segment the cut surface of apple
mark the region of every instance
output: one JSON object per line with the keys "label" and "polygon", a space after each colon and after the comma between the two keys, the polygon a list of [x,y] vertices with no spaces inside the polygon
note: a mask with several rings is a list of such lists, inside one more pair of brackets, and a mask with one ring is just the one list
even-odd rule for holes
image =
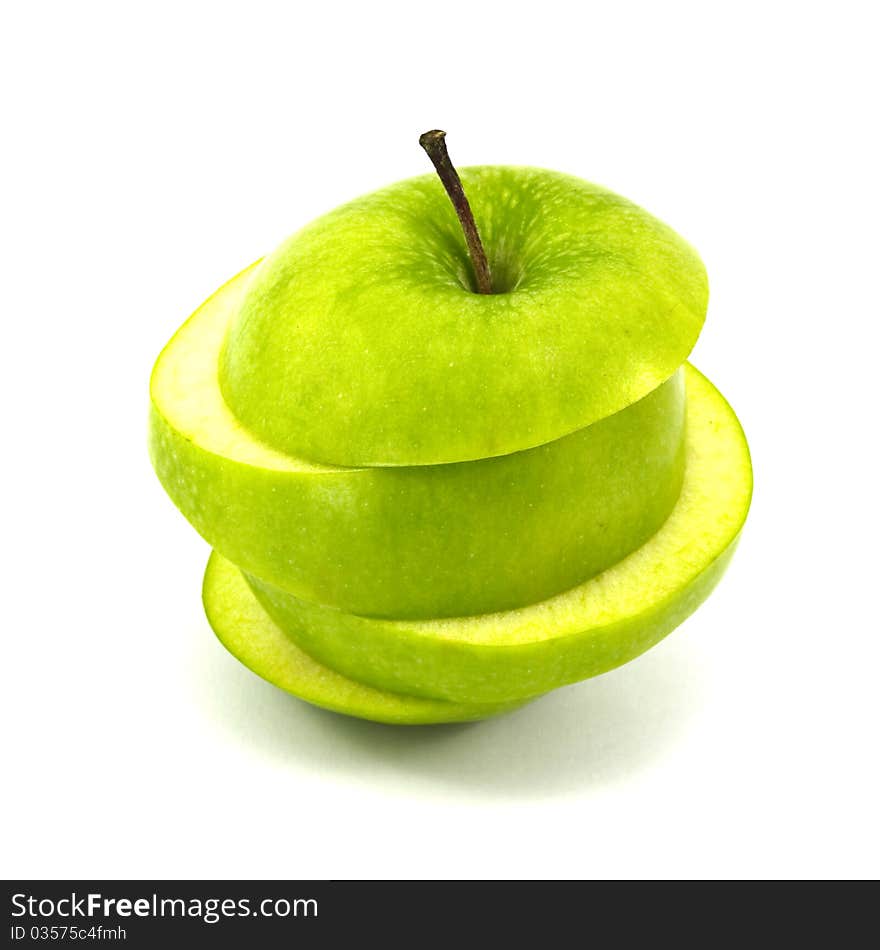
{"label": "cut surface of apple", "polygon": [[459,704],[399,694],[378,689],[353,681],[313,660],[283,634],[257,601],[238,569],[215,552],[209,560],[203,584],[203,600],[209,623],[220,641],[241,663],[270,683],[314,705],[351,716],[389,724],[411,725],[473,721],[518,708],[522,702],[491,705]]}
{"label": "cut surface of apple", "polygon": [[594,578],[558,596],[518,610],[465,618],[412,622],[369,619],[302,601],[253,577],[247,579],[262,604],[285,633],[313,657],[352,678],[381,688],[461,702],[499,702],[533,695],[607,671],[640,655],[688,617],[711,592],[731,557],[750,504],[753,477],[747,443],[732,409],[707,379],[689,365],[685,367],[688,414],[684,482],[678,502],[661,528],[639,549]]}
{"label": "cut surface of apple", "polygon": [[253,266],[219,290],[183,325],[157,361],[151,384],[150,446],[154,467],[170,497],[211,546],[241,568],[303,599],[368,616],[437,618],[509,609],[542,600],[574,586],[620,560],[654,534],[672,510],[680,490],[684,467],[685,389],[682,369],[637,403],[587,428],[540,447],[502,457],[444,466],[343,468],[312,464],[265,445],[238,420],[224,400],[216,375],[223,340],[255,273]]}
{"label": "cut surface of apple", "polygon": [[294,456],[346,466],[432,465],[501,456],[547,443],[613,415],[646,396],[673,375],[687,357],[703,325],[709,295],[705,271],[696,251],[670,228],[619,195],[575,177],[537,168],[485,166],[461,170],[461,178],[477,221],[495,281],[494,294],[474,294],[461,227],[439,181],[433,174],[403,181],[349,203],[308,224],[260,264],[230,326],[220,363],[220,385],[231,410],[262,442]]}

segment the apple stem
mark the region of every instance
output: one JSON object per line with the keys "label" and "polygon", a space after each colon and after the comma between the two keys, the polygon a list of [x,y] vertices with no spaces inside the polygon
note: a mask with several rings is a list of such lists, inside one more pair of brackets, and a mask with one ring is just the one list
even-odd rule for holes
{"label": "apple stem", "polygon": [[432,130],[420,135],[419,143],[432,162],[457,214],[463,230],[476,279],[477,291],[482,294],[489,294],[493,292],[489,265],[468,200],[466,196],[459,176],[449,157],[445,139],[446,132],[439,130]]}

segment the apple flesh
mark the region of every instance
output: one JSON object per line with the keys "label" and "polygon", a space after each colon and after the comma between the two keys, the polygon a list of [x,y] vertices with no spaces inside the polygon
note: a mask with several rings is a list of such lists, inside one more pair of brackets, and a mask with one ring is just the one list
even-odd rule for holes
{"label": "apple flesh", "polygon": [[638,656],[680,624],[711,592],[729,562],[750,504],[752,479],[748,446],[733,411],[711,383],[691,366],[686,367],[688,418],[685,477],[679,501],[662,527],[639,549],[591,580],[551,599],[518,610],[466,618],[415,622],[368,619],[297,599],[251,576],[247,581],[268,614],[293,642],[324,664],[356,680],[380,688],[456,702],[491,703],[527,698],[607,671]]}
{"label": "apple flesh", "polygon": [[614,564],[649,538],[664,522],[678,498],[684,471],[685,391],[680,369],[643,399],[585,429],[536,448],[498,458],[446,465],[358,469],[315,465],[262,444],[230,411],[216,379],[222,344],[256,268],[251,268],[222,288],[189,319],[159,357],[151,382],[150,448],[154,466],[170,497],[212,547],[244,570],[300,598],[361,615],[403,618],[457,616],[511,609],[539,601],[570,588]]}

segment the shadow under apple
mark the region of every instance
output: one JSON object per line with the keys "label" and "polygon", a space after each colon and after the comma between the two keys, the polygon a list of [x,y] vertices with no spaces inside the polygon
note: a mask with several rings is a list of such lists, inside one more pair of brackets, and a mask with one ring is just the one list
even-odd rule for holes
{"label": "shadow under apple", "polygon": [[348,717],[313,707],[271,686],[236,662],[214,639],[200,630],[194,648],[192,673],[203,710],[239,743],[265,756],[356,783],[385,782],[392,778],[409,786],[450,787],[495,797],[540,797],[618,782],[665,756],[703,701],[705,681],[695,641],[683,631],[625,666],[588,681],[555,691],[516,712],[478,723],[430,726],[388,726]]}

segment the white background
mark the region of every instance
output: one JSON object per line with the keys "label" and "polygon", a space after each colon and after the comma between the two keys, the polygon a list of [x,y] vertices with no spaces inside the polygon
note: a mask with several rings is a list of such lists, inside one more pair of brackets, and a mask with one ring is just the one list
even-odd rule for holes
{"label": "white background", "polygon": [[[3,568],[3,876],[310,877],[877,876],[878,862],[878,347],[880,343],[876,31],[870,3],[437,3],[40,3],[7,5],[0,25],[2,245]],[[725,582],[698,614],[647,656],[597,680],[559,691],[529,708],[485,725],[402,730],[358,722],[313,709],[261,682],[223,651],[203,618],[198,591],[207,548],[168,501],[149,467],[145,446],[147,380],[153,359],[176,327],[217,285],[318,213],[389,181],[430,170],[416,137],[435,125],[444,128],[456,163],[526,163],[558,168],[611,186],[665,219],[700,248],[713,284],[709,318],[693,358],[738,410],[753,450],[757,490],[747,530]]]}

